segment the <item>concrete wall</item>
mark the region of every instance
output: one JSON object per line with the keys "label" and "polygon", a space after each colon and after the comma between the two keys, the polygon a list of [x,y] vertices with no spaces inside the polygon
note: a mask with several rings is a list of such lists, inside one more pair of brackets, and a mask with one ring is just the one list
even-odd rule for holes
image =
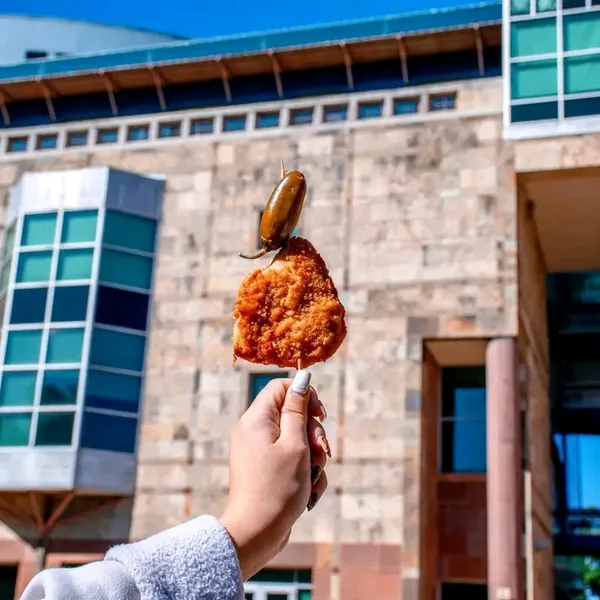
{"label": "concrete wall", "polygon": [[[501,143],[501,84],[493,80],[474,86],[468,83],[459,93],[459,105],[497,107],[499,116],[462,118],[459,111],[421,123],[316,133],[287,131],[269,138],[216,141],[193,140],[164,149],[72,154],[59,158],[0,165],[0,199],[24,169],[48,170],[104,163],[140,172],[167,173],[164,221],[162,228],[136,496],[130,534],[137,539],[202,512],[220,513],[227,493],[228,431],[247,405],[247,366],[231,364],[231,311],[236,290],[246,272],[258,266],[237,258],[237,251],[251,249],[255,243],[258,214],[279,176],[279,160],[306,173],[310,189],[300,229],[325,256],[348,313],[348,339],[331,362],[313,368],[314,383],[329,411],[328,429],[334,457],[329,466],[330,490],[312,513],[304,515],[293,532],[291,544],[277,564],[314,567],[315,599],[417,598],[420,571],[421,375],[423,338],[517,335],[516,209],[511,147]],[[125,506],[102,517],[55,530],[55,538],[116,538],[128,533],[129,509]]]}

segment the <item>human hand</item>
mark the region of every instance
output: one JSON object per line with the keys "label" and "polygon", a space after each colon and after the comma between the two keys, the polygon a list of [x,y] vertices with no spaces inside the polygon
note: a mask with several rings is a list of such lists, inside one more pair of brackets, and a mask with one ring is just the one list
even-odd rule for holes
{"label": "human hand", "polygon": [[330,451],[324,428],[318,419],[326,416],[324,408],[310,384],[310,373],[300,370],[293,379],[273,379],[257,397],[234,428],[231,438],[230,461],[230,490],[228,504],[220,520],[235,544],[244,580],[248,579],[262,568],[283,549],[288,542],[292,527],[306,508],[312,509],[327,488],[327,479],[324,469]]}

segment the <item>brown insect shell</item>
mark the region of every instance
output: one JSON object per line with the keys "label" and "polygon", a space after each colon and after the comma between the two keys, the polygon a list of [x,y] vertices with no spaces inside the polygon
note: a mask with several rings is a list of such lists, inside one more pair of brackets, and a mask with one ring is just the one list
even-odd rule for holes
{"label": "brown insect shell", "polygon": [[260,236],[263,247],[269,251],[279,249],[291,235],[296,227],[302,210],[307,189],[307,184],[304,175],[298,171],[290,171],[279,181],[270,196],[260,222]]}

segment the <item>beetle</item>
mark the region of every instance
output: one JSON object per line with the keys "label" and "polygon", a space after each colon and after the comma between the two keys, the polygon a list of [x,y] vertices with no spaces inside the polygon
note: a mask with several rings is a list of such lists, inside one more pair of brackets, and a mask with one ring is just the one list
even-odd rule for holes
{"label": "beetle", "polygon": [[303,206],[307,190],[307,184],[304,174],[299,171],[289,171],[284,168],[284,164],[282,159],[281,164],[281,178],[271,193],[262,216],[260,224],[260,230],[261,250],[253,255],[246,255],[240,252],[240,257],[247,259],[254,259],[259,258],[270,252],[284,247],[297,225]]}

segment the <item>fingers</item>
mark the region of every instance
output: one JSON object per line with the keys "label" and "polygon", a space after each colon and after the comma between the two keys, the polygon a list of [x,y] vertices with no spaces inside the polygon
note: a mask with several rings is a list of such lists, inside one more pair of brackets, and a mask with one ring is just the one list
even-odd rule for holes
{"label": "fingers", "polygon": [[324,421],[327,417],[327,413],[325,407],[319,399],[317,393],[311,385],[310,392],[309,406],[308,410],[309,416],[315,417]]}
{"label": "fingers", "polygon": [[312,452],[316,454],[325,454],[329,457],[331,457],[331,451],[323,425],[314,417],[309,419],[308,424],[308,440]]}
{"label": "fingers", "polygon": [[281,410],[280,428],[281,430],[281,438],[288,439],[292,439],[296,438],[305,442],[307,433],[308,411],[309,402],[312,395],[309,391],[310,389],[310,373],[300,369],[295,376],[291,386],[288,389]]}
{"label": "fingers", "polygon": [[311,484],[313,485],[317,482],[323,471],[326,465],[327,461],[327,457],[325,453],[319,448],[316,452],[311,452]]}
{"label": "fingers", "polygon": [[327,487],[328,483],[327,474],[323,471],[320,476],[312,488],[310,497],[309,501],[307,505],[307,511],[311,511],[315,506],[324,493]]}

